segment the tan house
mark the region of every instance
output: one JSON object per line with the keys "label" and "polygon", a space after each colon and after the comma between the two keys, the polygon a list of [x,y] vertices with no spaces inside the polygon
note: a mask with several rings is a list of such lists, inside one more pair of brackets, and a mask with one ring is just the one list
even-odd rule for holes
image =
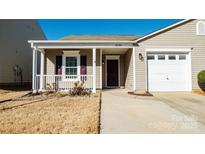
{"label": "tan house", "polygon": [[28,39],[45,39],[45,37],[37,20],[7,20],[1,19],[0,22],[0,86],[7,85],[31,84],[32,80],[32,62],[31,64],[32,58],[32,50],[27,42]]}
{"label": "tan house", "polygon": [[[76,81],[85,81],[85,87],[91,89],[95,93],[96,89],[115,88],[124,88],[132,90],[161,91],[189,91],[199,88],[197,80],[197,73],[205,68],[205,20],[197,20],[191,19],[189,20],[184,20],[172,25],[142,37],[136,36],[83,36],[69,36],[62,39],[54,41],[34,40],[29,41],[33,50],[33,91],[42,90],[53,88],[62,91],[71,89]],[[41,54],[41,65],[40,74],[37,74],[37,69],[36,65],[38,60],[36,55],[39,51]]]}

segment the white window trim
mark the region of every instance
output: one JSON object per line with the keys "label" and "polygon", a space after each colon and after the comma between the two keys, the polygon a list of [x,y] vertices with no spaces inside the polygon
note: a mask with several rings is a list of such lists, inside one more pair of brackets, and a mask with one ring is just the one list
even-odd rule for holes
{"label": "white window trim", "polygon": [[115,86],[107,86],[107,60],[118,60],[118,87],[120,87],[120,78],[121,80],[120,75],[120,55],[106,55],[105,58],[105,82],[106,88],[111,88]]}
{"label": "white window trim", "polygon": [[196,35],[205,35],[205,33],[200,34],[199,31],[199,24],[202,23],[203,23],[204,27],[205,25],[205,21],[198,21],[196,25]]}
{"label": "white window trim", "polygon": [[[62,69],[63,81],[80,81],[80,56],[79,51],[63,51],[62,60]],[[66,64],[66,57],[77,57],[77,78],[75,79],[66,79],[65,75],[66,76],[65,72]]]}

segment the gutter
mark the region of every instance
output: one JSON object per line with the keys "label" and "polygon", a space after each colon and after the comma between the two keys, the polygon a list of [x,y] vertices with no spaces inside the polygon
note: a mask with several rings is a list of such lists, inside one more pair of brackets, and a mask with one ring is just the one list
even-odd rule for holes
{"label": "gutter", "polygon": [[111,41],[107,40],[28,40],[28,43],[32,43],[30,44],[35,43],[134,43],[137,41],[133,41],[119,40],[109,40]]}

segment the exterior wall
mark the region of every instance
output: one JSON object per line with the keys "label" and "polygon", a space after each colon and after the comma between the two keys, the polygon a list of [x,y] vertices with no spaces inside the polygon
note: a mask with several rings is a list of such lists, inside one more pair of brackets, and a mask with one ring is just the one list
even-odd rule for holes
{"label": "exterior wall", "polygon": [[124,59],[125,55],[123,54],[124,55],[120,55],[120,87],[125,87],[125,72],[124,74],[125,70],[124,72],[125,66],[124,68],[125,62],[124,63],[125,57]]}
{"label": "exterior wall", "polygon": [[133,72],[132,57],[132,50],[130,49],[126,52],[125,57],[125,70],[124,68],[125,72],[125,88],[127,89],[131,89],[129,90],[133,89]]}
{"label": "exterior wall", "polygon": [[55,75],[56,63],[56,56],[62,56],[63,53],[62,50],[46,50],[45,53],[45,74],[50,75]]}
{"label": "exterior wall", "polygon": [[145,58],[145,48],[150,47],[181,47],[194,48],[191,52],[191,56],[192,62],[191,60],[192,68],[192,89],[199,89],[197,81],[197,76],[198,72],[205,69],[205,36],[202,36],[196,35],[196,26],[197,20],[194,20],[190,21],[165,32],[162,33],[145,40],[140,43],[139,42],[139,47],[136,47],[136,88],[139,90],[145,90],[146,88],[146,61],[140,61],[137,56],[140,53],[142,53],[144,58]]}
{"label": "exterior wall", "polygon": [[105,55],[102,55],[102,62],[103,60],[102,67],[102,87],[105,88],[106,87],[105,78]]}
{"label": "exterior wall", "polygon": [[[123,87],[127,88],[132,89],[132,67],[131,53],[132,53],[130,49],[126,54],[124,54],[120,55],[120,86]],[[52,49],[53,50],[49,49],[50,50],[45,50],[45,74],[51,75],[55,75],[56,56],[59,56],[63,54],[63,50],[59,49],[56,50]],[[97,49],[96,52],[96,87],[97,89],[101,89],[100,84],[100,70],[102,66],[102,88],[105,88],[105,65],[100,66],[100,49]],[[71,51],[76,50],[80,50],[80,55],[87,55],[87,74],[90,75],[88,74],[92,75],[92,49],[74,49]],[[102,55],[102,58],[105,63],[105,55]],[[124,84],[127,82],[127,85]]]}
{"label": "exterior wall", "polygon": [[[45,55],[45,74],[50,75],[54,75],[55,73],[56,60],[56,56],[59,56],[63,54],[63,50],[59,49],[60,50],[46,50]],[[72,49],[74,50],[68,49],[72,51],[75,50],[80,50],[80,55],[87,55],[87,73],[88,75],[92,75],[92,49]],[[101,69],[100,62],[100,51],[98,48],[96,51],[96,88],[98,89],[102,88],[100,86],[100,67]]]}
{"label": "exterior wall", "polygon": [[[22,70],[23,83],[24,82],[31,82],[32,78],[32,50],[30,44],[26,41],[36,39],[45,39],[45,37],[39,25],[37,20],[0,20],[0,84],[5,84],[5,85],[14,83],[14,73],[13,69],[14,65],[18,65]],[[19,83],[20,77],[16,79]]]}

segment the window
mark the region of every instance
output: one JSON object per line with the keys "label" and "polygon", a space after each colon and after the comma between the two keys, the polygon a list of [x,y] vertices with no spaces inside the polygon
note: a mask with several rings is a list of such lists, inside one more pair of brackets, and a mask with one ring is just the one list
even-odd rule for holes
{"label": "window", "polygon": [[77,77],[77,57],[66,57],[65,64],[66,62],[65,69],[65,75],[72,75],[70,76],[66,76],[67,79],[76,79]]}
{"label": "window", "polygon": [[199,35],[205,35],[205,22],[204,21],[201,21],[197,22],[196,31],[198,36]]}
{"label": "window", "polygon": [[186,55],[179,55],[179,60],[186,60]]}
{"label": "window", "polygon": [[170,60],[176,60],[176,56],[174,55],[169,55],[168,58]]}
{"label": "window", "polygon": [[81,74],[79,74],[80,70],[79,71],[80,65],[79,67],[80,60],[80,56],[78,55],[73,55],[69,56],[71,55],[66,56],[68,55],[64,56],[64,74],[66,75],[64,79],[69,80],[75,80],[79,79],[79,75]]}
{"label": "window", "polygon": [[154,60],[155,59],[154,55],[148,55],[147,58],[147,60]]}
{"label": "window", "polygon": [[165,55],[158,55],[158,60],[165,60]]}

